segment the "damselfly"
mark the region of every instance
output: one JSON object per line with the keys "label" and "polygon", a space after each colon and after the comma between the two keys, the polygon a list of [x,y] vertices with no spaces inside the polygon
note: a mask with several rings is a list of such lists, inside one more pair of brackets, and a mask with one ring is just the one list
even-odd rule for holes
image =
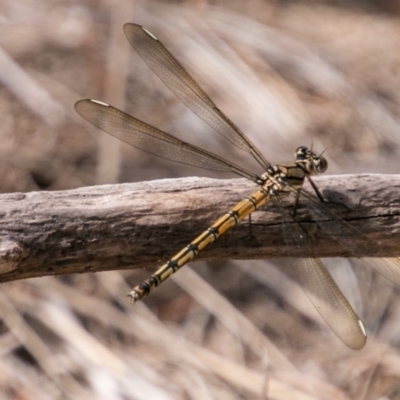
{"label": "damselfly", "polygon": [[[366,262],[383,275],[400,285],[400,261],[395,258],[383,258],[386,255],[379,245],[361,234],[347,223],[340,219],[326,205],[318,204],[318,200],[301,188],[306,178],[312,186],[320,203],[325,202],[310,176],[325,172],[328,167],[326,158],[305,147],[298,147],[293,164],[271,165],[234,123],[215,104],[183,67],[154,35],[139,25],[129,23],[124,26],[124,32],[131,45],[148,65],[164,82],[194,112],[208,124],[237,147],[251,154],[265,172],[259,176],[217,155],[182,141],[109,105],[95,100],[79,100],[75,106],[78,113],[95,126],[133,146],[160,157],[206,169],[231,172],[249,179],[259,186],[258,190],[240,202],[188,245],[175,255],[147,279],[133,288],[129,295],[134,302],[142,299],[190,260],[200,251],[213,242],[221,235],[238,224],[239,221],[248,216],[255,210],[271,200],[278,204],[287,226],[290,224],[290,229],[285,230],[285,240],[289,246],[305,246],[312,256],[314,253],[303,227],[295,222],[294,214],[301,194],[309,198],[314,204],[312,209],[316,220],[324,220],[325,222],[319,222],[324,230],[331,232],[335,239],[345,247],[350,248],[347,239],[350,235],[356,238],[351,242],[351,248],[359,253],[365,249],[365,254],[374,254],[382,258],[366,259]],[[362,348],[366,342],[366,332],[361,321],[319,258],[313,257],[292,260],[295,275],[319,313],[334,332],[348,346],[354,349]],[[289,215],[282,205],[282,199],[292,192],[295,196],[294,213]]]}

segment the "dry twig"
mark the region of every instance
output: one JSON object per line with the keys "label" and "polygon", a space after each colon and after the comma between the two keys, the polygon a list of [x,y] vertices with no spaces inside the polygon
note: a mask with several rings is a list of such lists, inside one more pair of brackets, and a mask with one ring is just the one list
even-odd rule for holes
{"label": "dry twig", "polygon": [[[252,185],[244,180],[217,180],[202,178],[186,178],[128,184],[87,187],[69,191],[4,194],[0,198],[1,209],[0,278],[2,282],[38,276],[76,273],[155,266],[175,253],[233,205],[252,191]],[[399,237],[400,193],[400,175],[349,175],[321,177],[315,181],[327,200],[342,203],[347,206],[329,205],[362,233],[384,245],[387,256],[399,256],[398,241]],[[274,205],[270,204],[252,215],[252,234],[250,238],[248,222],[243,222],[199,255],[196,259],[255,259],[291,256],[308,256],[307,249],[287,249],[282,233],[282,218]],[[305,200],[299,210],[298,218],[307,230],[317,256],[366,256],[366,254],[350,254],[323,232],[311,218]]]}

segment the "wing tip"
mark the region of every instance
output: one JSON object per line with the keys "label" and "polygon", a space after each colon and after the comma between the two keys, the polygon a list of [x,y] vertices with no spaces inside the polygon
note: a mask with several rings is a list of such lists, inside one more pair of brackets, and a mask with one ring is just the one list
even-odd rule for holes
{"label": "wing tip", "polygon": [[152,33],[148,30],[146,28],[142,27],[142,30],[153,39],[157,41],[158,41],[158,38]]}
{"label": "wing tip", "polygon": [[106,107],[110,107],[110,105],[104,102],[97,100],[93,99],[89,99],[86,101],[93,103]]}
{"label": "wing tip", "polygon": [[79,108],[82,105],[89,103],[93,103],[106,107],[110,107],[110,105],[104,102],[94,99],[80,99],[82,100],[78,100],[75,104],[75,108]]}
{"label": "wing tip", "polygon": [[347,346],[354,350],[361,350],[365,345],[367,341],[367,335],[365,327],[363,323],[360,319],[358,319],[357,324],[358,324],[359,332],[362,334],[352,335],[352,337],[348,340],[343,341],[345,342]]}
{"label": "wing tip", "polygon": [[86,119],[84,115],[87,113],[88,108],[90,104],[103,107],[112,107],[108,104],[97,100],[91,99],[84,99],[77,101],[74,106],[76,112]]}
{"label": "wing tip", "polygon": [[135,32],[132,31],[136,31],[135,33],[138,31],[143,31],[154,40],[158,41],[158,39],[154,34],[144,27],[138,24],[132,23],[125,23],[123,27],[124,32],[127,37],[128,37]]}

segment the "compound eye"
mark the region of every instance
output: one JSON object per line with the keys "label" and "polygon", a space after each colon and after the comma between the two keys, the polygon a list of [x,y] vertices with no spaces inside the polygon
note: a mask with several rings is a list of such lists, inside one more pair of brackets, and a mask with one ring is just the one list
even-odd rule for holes
{"label": "compound eye", "polygon": [[325,173],[328,167],[328,161],[323,157],[321,157],[318,166],[318,172],[320,173]]}
{"label": "compound eye", "polygon": [[306,157],[308,152],[308,148],[304,146],[303,146],[296,148],[295,156],[296,160],[304,160]]}

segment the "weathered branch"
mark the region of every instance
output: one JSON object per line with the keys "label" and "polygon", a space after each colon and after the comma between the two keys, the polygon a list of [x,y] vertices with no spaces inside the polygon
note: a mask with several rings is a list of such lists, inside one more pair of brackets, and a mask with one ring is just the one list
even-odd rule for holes
{"label": "weathered branch", "polygon": [[[252,184],[242,179],[228,180],[216,180],[204,178],[186,178],[127,184],[98,186],[66,191],[4,194],[0,196],[0,282],[37,276],[156,266],[165,261],[204,230],[216,219],[236,203],[256,189]],[[314,179],[327,201],[344,203],[347,207],[330,204],[328,206],[364,234],[382,243],[388,256],[400,256],[400,175],[348,175],[320,177]],[[197,259],[243,259],[310,255],[305,248],[287,249],[282,233],[282,219],[274,204],[269,204],[252,215],[252,234],[250,238],[248,221],[244,221],[198,255]],[[297,216],[309,234],[316,256],[339,256],[350,254],[333,240],[310,219],[311,212],[303,212],[309,201],[303,200]],[[360,257],[366,254],[353,254]]]}

